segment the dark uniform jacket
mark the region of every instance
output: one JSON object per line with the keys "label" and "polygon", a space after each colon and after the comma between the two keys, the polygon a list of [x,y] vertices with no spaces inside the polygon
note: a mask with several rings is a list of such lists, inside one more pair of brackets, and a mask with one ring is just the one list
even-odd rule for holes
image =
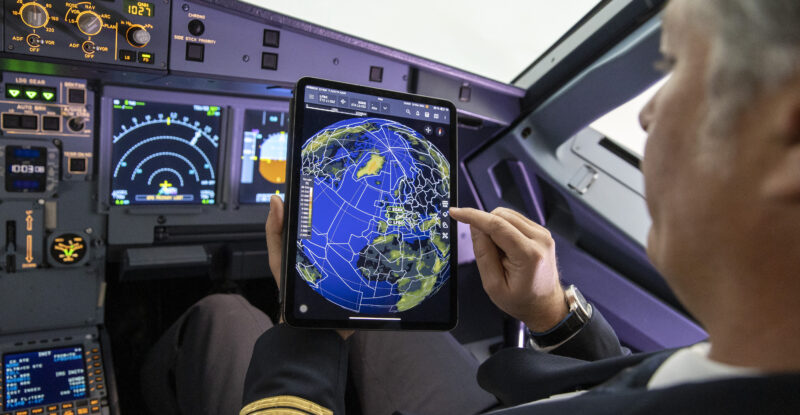
{"label": "dark uniform jacket", "polygon": [[[503,407],[490,413],[500,415],[537,414],[800,414],[800,374],[789,374],[735,378],[697,383],[689,383],[661,389],[647,390],[647,383],[657,368],[674,350],[647,354],[625,355],[613,331],[599,312],[595,312],[589,323],[575,337],[549,355],[528,349],[506,349],[495,354],[479,368],[478,383],[497,397]],[[266,332],[256,343],[246,379],[241,415],[294,414],[345,414],[345,391],[348,363],[347,344],[335,331],[298,329],[282,324]],[[531,403],[540,399],[577,390],[588,390],[584,394],[568,399]]]}

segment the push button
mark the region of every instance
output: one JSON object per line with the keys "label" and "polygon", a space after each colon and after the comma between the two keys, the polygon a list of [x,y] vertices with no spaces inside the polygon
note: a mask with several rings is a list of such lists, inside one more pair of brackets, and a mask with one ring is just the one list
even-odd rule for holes
{"label": "push button", "polygon": [[200,43],[186,42],[186,50],[185,59],[189,61],[204,62],[204,49],[205,45]]}
{"label": "push button", "polygon": [[57,411],[58,409],[58,405],[51,405],[47,407],[47,411]]}
{"label": "push button", "polygon": [[97,413],[100,412],[100,407],[98,406],[92,406],[91,408],[91,412],[93,413]]}
{"label": "push button", "polygon": [[48,116],[43,116],[42,121],[42,129],[48,131],[59,131],[60,129],[61,120],[60,117]]}
{"label": "push button", "polygon": [[154,62],[154,56],[152,53],[146,52],[138,52],[138,62],[140,63],[149,64],[153,64]]}
{"label": "push button", "polygon": [[126,62],[135,62],[136,60],[136,52],[128,50],[120,49],[119,52],[119,60]]}
{"label": "push button", "polygon": [[38,117],[35,115],[22,115],[21,118],[21,123],[20,128],[25,129],[34,130],[38,129]]}
{"label": "push button", "polygon": [[262,55],[261,65],[262,69],[271,70],[278,70],[278,55],[274,53],[263,52]]}
{"label": "push button", "polygon": [[195,19],[191,20],[188,24],[188,31],[194,36],[201,36],[204,32],[205,28],[204,24],[201,20]]}
{"label": "push button", "polygon": [[44,412],[44,408],[34,408],[36,409],[32,409],[31,412],[32,415],[39,414],[43,414]]}
{"label": "push button", "polygon": [[85,104],[85,91],[82,89],[68,89],[68,102],[76,104]]}
{"label": "push button", "polygon": [[369,80],[373,82],[382,82],[383,74],[383,67],[373,66],[371,66],[370,69],[369,76]]}
{"label": "push button", "polygon": [[75,414],[74,410],[70,409],[71,410],[67,410],[63,411],[62,415],[75,415]]}
{"label": "push button", "polygon": [[276,30],[264,29],[263,38],[263,46],[268,47],[272,47],[276,48],[279,47],[280,41],[280,32]]}
{"label": "push button", "polygon": [[82,408],[78,408],[77,413],[79,415],[84,415],[89,414],[89,408],[83,407]]}
{"label": "push button", "polygon": [[71,403],[63,403],[61,406],[62,409],[70,409],[74,407],[73,403],[69,402]]}
{"label": "push button", "polygon": [[15,129],[20,128],[21,122],[21,116],[17,114],[2,114],[2,124],[3,128],[8,129]]}

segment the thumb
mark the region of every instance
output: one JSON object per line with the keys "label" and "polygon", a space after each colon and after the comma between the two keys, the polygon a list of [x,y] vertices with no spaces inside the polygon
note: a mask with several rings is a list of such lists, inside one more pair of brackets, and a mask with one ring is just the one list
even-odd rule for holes
{"label": "thumb", "polygon": [[280,281],[283,246],[283,231],[284,205],[280,197],[273,195],[270,200],[270,208],[266,224],[266,239],[268,251],[269,267],[280,289]]}

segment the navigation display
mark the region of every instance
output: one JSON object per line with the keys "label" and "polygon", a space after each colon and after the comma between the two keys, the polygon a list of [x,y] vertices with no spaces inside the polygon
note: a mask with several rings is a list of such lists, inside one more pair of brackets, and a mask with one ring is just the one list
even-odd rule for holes
{"label": "navigation display", "polygon": [[243,144],[241,153],[242,165],[239,192],[239,202],[243,204],[260,203],[269,203],[270,198],[274,193],[283,198],[285,194],[286,170],[286,160],[288,140],[288,114],[284,112],[253,110],[246,110],[244,118]]}
{"label": "navigation display", "polygon": [[453,270],[451,255],[452,225],[447,211],[454,192],[450,158],[455,152],[450,107],[326,87],[310,83],[297,92],[304,94],[302,132],[297,134],[294,150],[299,152],[298,180],[295,212],[297,216],[293,271],[297,282],[293,304],[295,316],[313,319],[343,318],[352,321],[384,321],[447,322],[451,320],[452,290],[442,290],[448,283]]}
{"label": "navigation display", "polygon": [[87,397],[87,385],[86,374],[83,361],[83,348],[79,346],[62,348],[15,354],[7,354],[3,356],[4,380],[5,387],[4,396],[4,409],[9,410],[21,409]]}
{"label": "navigation display", "polygon": [[193,204],[214,205],[216,200],[217,168],[219,156],[222,108],[218,106],[202,104],[176,104],[139,101],[120,98],[113,100],[112,174],[110,199],[113,205],[151,204]]}

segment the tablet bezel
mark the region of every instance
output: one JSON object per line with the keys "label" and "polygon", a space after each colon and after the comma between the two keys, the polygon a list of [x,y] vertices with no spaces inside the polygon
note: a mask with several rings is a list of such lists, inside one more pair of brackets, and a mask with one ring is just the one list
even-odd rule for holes
{"label": "tablet bezel", "polygon": [[[302,318],[294,314],[295,288],[299,278],[287,278],[294,275],[297,246],[295,242],[297,238],[298,216],[293,207],[298,204],[301,160],[302,133],[305,117],[305,87],[310,85],[419,103],[449,108],[450,114],[449,124],[450,138],[450,151],[448,157],[450,164],[450,203],[458,202],[457,186],[458,180],[457,111],[455,106],[446,100],[315,78],[306,77],[299,80],[295,87],[295,94],[290,106],[290,129],[287,159],[287,186],[286,203],[284,211],[284,241],[281,272],[281,313],[285,321],[292,326],[308,328],[445,331],[453,329],[458,322],[457,283],[458,252],[457,243],[457,226],[449,226],[450,252],[450,275],[447,282],[450,296],[449,317],[436,321],[382,320],[353,320],[349,319],[329,320]],[[435,295],[445,294],[440,292]]]}

